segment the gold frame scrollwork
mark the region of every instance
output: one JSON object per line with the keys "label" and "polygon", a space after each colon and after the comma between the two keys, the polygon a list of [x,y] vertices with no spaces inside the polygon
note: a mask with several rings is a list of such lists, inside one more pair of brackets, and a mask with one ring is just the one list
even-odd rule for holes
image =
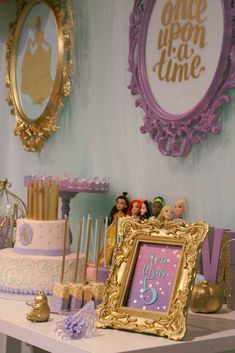
{"label": "gold frame scrollwork", "polygon": [[[63,101],[65,97],[70,95],[71,91],[71,78],[73,66],[73,12],[69,2],[66,0],[39,0],[35,1],[29,0],[17,0],[16,4],[17,8],[17,17],[15,23],[10,25],[10,33],[7,45],[7,72],[6,85],[8,89],[8,96],[7,100],[10,106],[12,106],[11,113],[16,117],[16,123],[14,131],[21,139],[25,150],[33,152],[38,151],[42,148],[44,141],[50,137],[53,133],[59,129],[56,122],[59,109],[63,106]],[[43,111],[34,119],[27,115],[22,107],[17,86],[16,69],[17,62],[18,46],[27,16],[30,16],[30,13],[37,4],[45,4],[53,14],[57,36],[57,46],[58,50],[56,60],[56,70],[52,88],[48,97],[48,101]]]}
{"label": "gold frame scrollwork", "polygon": [[[179,340],[183,338],[186,332],[186,321],[190,298],[197,271],[199,256],[203,241],[208,231],[208,225],[202,221],[184,226],[177,225],[172,222],[164,225],[157,221],[153,221],[139,222],[128,217],[126,217],[120,220],[119,228],[120,242],[115,249],[114,254],[114,263],[106,287],[103,301],[98,308],[98,319],[97,326],[101,328],[112,327],[110,328],[122,329],[164,336],[174,340]],[[179,264],[169,298],[169,303],[166,312],[146,310],[126,304],[129,296],[134,271],[138,260],[139,246],[146,243],[161,245],[169,248],[173,245],[181,249]]]}

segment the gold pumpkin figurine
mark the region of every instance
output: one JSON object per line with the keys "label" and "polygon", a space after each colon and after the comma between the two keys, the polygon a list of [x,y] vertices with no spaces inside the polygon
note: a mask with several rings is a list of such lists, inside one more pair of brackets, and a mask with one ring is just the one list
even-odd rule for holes
{"label": "gold pumpkin figurine", "polygon": [[26,318],[31,321],[38,322],[45,322],[49,320],[50,314],[50,308],[48,304],[47,297],[43,292],[38,292],[40,293],[35,296],[34,302],[32,305],[32,309],[30,313],[27,314]]}
{"label": "gold pumpkin figurine", "polygon": [[190,304],[190,310],[194,312],[203,313],[214,313],[218,311],[219,311],[223,304],[224,299],[222,290],[221,289],[216,283],[208,283],[208,281],[204,281],[202,282],[194,285],[194,287]]}

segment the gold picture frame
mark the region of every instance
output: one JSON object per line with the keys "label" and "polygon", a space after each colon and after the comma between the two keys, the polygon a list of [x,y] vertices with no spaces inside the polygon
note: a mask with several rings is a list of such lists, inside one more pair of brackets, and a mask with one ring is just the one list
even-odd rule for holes
{"label": "gold picture frame", "polygon": [[120,241],[114,251],[114,261],[110,276],[107,282],[103,301],[98,308],[98,327],[104,328],[108,327],[153,334],[167,337],[174,340],[181,340],[186,332],[186,320],[190,297],[197,271],[198,261],[202,243],[208,231],[208,225],[202,221],[184,226],[177,225],[172,222],[164,225],[157,221],[140,222],[128,217],[120,219],[119,229]]}
{"label": "gold picture frame", "polygon": [[17,0],[16,4],[17,8],[17,15],[16,22],[10,26],[10,34],[7,45],[7,71],[8,103],[12,108],[11,113],[16,117],[16,123],[14,131],[16,135],[20,136],[24,149],[33,152],[38,151],[42,148],[44,141],[50,137],[52,133],[58,129],[56,122],[56,117],[59,109],[63,104],[63,99],[71,93],[71,78],[73,62],[73,25],[72,8],[66,0],[61,1],[57,0],[39,0],[35,1],[29,0]]}

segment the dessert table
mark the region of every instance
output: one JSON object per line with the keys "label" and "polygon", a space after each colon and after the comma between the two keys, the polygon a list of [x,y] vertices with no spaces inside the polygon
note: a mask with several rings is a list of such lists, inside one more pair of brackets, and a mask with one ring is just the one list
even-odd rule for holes
{"label": "dessert table", "polygon": [[[199,314],[189,313],[188,318],[188,327],[186,335],[183,341],[175,341],[160,337],[130,332],[107,329],[99,329],[96,336],[79,340],[61,340],[57,335],[55,331],[56,323],[61,320],[61,315],[51,314],[50,322],[40,323],[34,323],[26,320],[26,313],[30,312],[30,307],[23,301],[18,301],[6,299],[0,299],[0,332],[4,335],[12,337],[20,341],[25,342],[35,347],[30,347],[30,352],[38,352],[39,348],[52,353],[102,353],[133,352],[144,353],[189,353],[207,352],[214,353],[235,350],[235,312],[229,311],[225,306],[216,314]],[[1,353],[21,353],[21,348],[17,351],[2,341]]]}

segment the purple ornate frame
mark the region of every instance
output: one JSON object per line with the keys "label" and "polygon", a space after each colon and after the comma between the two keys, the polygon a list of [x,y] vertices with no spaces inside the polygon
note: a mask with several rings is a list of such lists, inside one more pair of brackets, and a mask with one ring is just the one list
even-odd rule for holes
{"label": "purple ornate frame", "polygon": [[147,78],[145,54],[146,46],[146,40],[151,13],[157,0],[135,0],[133,10],[130,16],[129,47],[129,70],[132,75],[129,87],[132,94],[139,96],[135,103],[137,107],[141,107],[144,112],[143,125],[140,129],[142,133],[149,133],[151,137],[158,145],[160,151],[163,155],[177,157],[185,156],[191,151],[193,144],[197,144],[204,140],[209,133],[217,134],[221,132],[222,128],[218,121],[218,108],[230,101],[228,90],[235,87],[235,0],[221,0],[224,14],[224,29],[222,47],[218,64],[212,81],[208,90],[204,96],[192,110],[179,116],[173,115],[162,110],[155,98],[152,92]]}

